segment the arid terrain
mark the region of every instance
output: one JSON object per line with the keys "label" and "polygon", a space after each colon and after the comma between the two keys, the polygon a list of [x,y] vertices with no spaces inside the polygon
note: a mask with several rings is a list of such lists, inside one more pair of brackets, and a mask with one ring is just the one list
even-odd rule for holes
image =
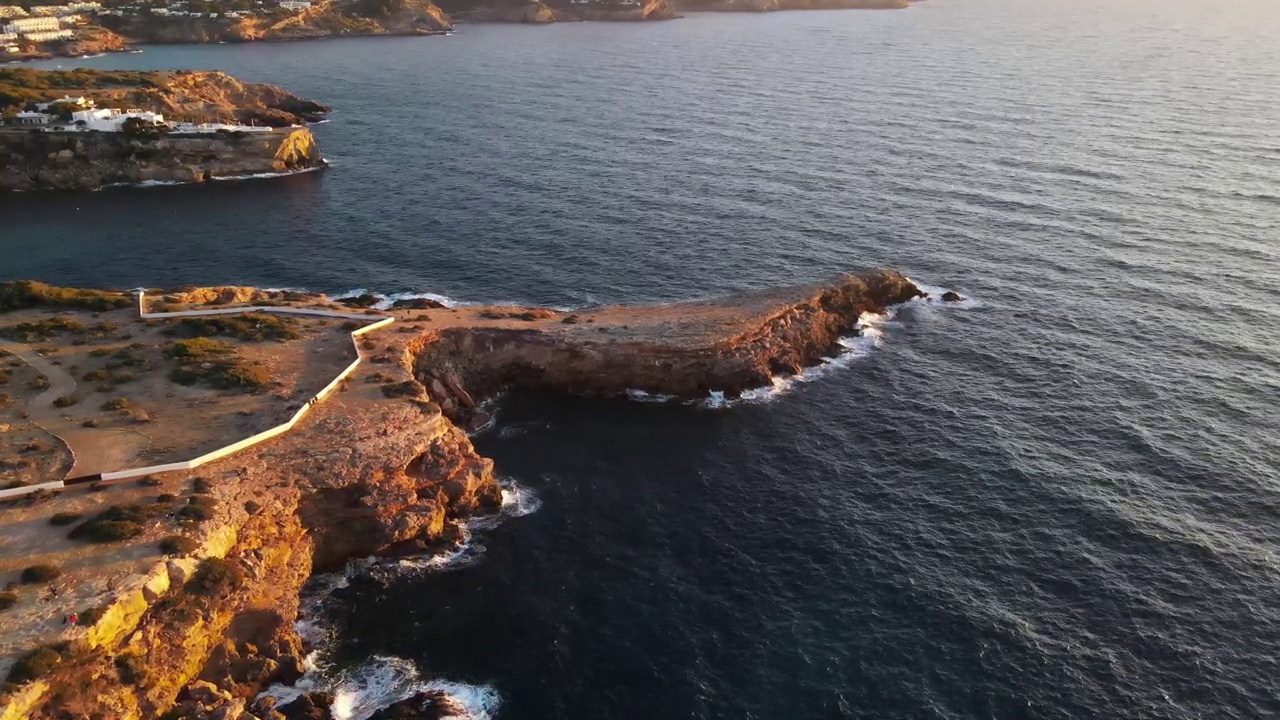
{"label": "arid terrain", "polygon": [[[748,294],[719,301],[569,312],[513,307],[441,307],[429,300],[411,300],[394,307],[374,296],[342,299],[239,288],[187,289],[149,294],[144,306],[151,313],[261,306],[339,312],[369,322],[259,313],[178,318],[140,318],[129,294],[7,283],[0,290],[0,333],[24,368],[7,361],[5,471],[11,485],[58,481],[71,464],[63,442],[74,448],[128,448],[98,453],[94,473],[195,455],[281,421],[360,354],[360,366],[288,433],[194,470],[56,488],[9,499],[0,508],[0,570],[11,584],[0,617],[0,674],[8,674],[0,718],[243,718],[328,717],[327,698],[308,696],[282,709],[257,696],[269,683],[293,684],[302,673],[303,646],[294,629],[301,586],[313,572],[332,570],[357,557],[429,553],[458,540],[458,519],[496,510],[502,501],[491,462],[476,453],[463,429],[488,422],[479,405],[485,396],[517,385],[610,396],[637,389],[687,398],[739,392],[815,362],[855,329],[859,317],[923,295],[896,272],[874,272],[824,285]],[[397,709],[400,718],[447,715],[445,699],[423,696]],[[77,382],[71,400],[40,410],[63,369]],[[355,338],[348,334],[385,316],[395,321]],[[24,412],[54,429],[46,435],[21,417]],[[40,367],[53,376],[47,389],[33,376]]]}

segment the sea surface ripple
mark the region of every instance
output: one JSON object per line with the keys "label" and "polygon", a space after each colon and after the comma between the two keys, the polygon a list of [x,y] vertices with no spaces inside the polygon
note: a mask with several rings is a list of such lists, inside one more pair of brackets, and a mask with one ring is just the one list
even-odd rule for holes
{"label": "sea surface ripple", "polygon": [[374,658],[395,658],[423,676],[493,690],[501,718],[1259,718],[1280,716],[1280,108],[1280,3],[1267,1],[929,0],[906,11],[696,15],[673,23],[463,27],[450,37],[170,48],[79,62],[91,67],[210,67],[281,85],[338,108],[315,132],[333,169],[281,180],[0,198],[0,277],[115,286],[230,283],[443,294],[459,300],[549,303],[664,302],[826,277],[841,270],[883,265],[976,299],[965,308],[910,305],[883,327],[883,346],[775,398],[726,409],[512,395],[477,447],[542,502],[537,512],[476,532],[484,555],[450,571],[403,571],[354,581],[325,611],[335,636],[328,661],[354,669]]}

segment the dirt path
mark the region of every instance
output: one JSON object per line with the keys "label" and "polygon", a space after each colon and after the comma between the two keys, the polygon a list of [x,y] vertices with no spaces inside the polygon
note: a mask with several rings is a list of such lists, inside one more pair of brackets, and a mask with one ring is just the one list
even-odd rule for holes
{"label": "dirt path", "polygon": [[54,403],[58,398],[73,394],[77,386],[75,379],[65,371],[44,358],[24,344],[0,339],[0,351],[8,352],[23,361],[49,380],[50,387],[30,401],[27,409],[28,419],[65,443],[73,456],[73,465],[66,477],[70,478],[112,471],[126,466],[150,445],[150,439],[146,436],[130,430],[108,430],[83,427],[64,416]]}

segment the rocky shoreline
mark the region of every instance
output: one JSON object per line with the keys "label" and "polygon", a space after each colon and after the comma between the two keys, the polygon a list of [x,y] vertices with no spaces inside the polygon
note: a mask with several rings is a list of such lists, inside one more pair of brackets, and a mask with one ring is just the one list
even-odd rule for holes
{"label": "rocky shoreline", "polygon": [[[926,295],[910,281],[894,271],[876,271],[842,277],[834,283],[753,293],[717,301],[568,312],[530,308],[444,308],[429,300],[405,301],[389,311],[398,321],[369,342],[377,348],[376,373],[327,399],[301,428],[201,471],[220,511],[191,556],[158,561],[143,577],[127,582],[93,625],[78,633],[46,675],[8,689],[0,704],[0,720],[80,717],[269,720],[330,718],[330,697],[315,692],[281,707],[259,693],[273,684],[292,685],[302,676],[305,647],[295,628],[302,588],[312,574],[340,569],[353,559],[427,554],[459,543],[465,518],[496,512],[503,501],[491,461],[478,454],[463,428],[475,424],[483,397],[510,388],[538,388],[578,394],[621,395],[634,388],[692,399],[714,391],[733,395],[815,363],[855,329],[861,317]],[[374,718],[440,718],[456,711],[449,699],[428,693],[380,711]],[[180,303],[253,302],[272,297],[249,288],[190,291],[168,298]],[[356,307],[373,305],[376,297],[345,300]]]}
{"label": "rocky shoreline", "polygon": [[198,183],[216,179],[278,175],[323,168],[325,163],[306,124],[322,119],[330,109],[275,86],[243,82],[219,72],[164,72],[38,71],[26,69],[0,69],[0,99],[13,113],[33,102],[51,101],[73,92],[104,108],[136,108],[164,115],[167,120],[210,124],[207,132],[169,132],[165,127],[131,132],[86,132],[67,122],[67,128],[9,126],[0,129],[0,191],[61,190],[93,190],[108,186],[153,183]]}
{"label": "rocky shoreline", "polygon": [[26,60],[71,57],[130,51],[144,45],[232,43],[318,39],[336,37],[403,36],[441,35],[453,31],[458,24],[496,23],[541,24],[568,22],[640,22],[674,20],[683,17],[684,12],[738,12],[755,13],[794,10],[876,9],[904,9],[921,0],[647,0],[636,5],[606,4],[585,5],[559,1],[493,0],[386,0],[380,4],[386,10],[370,16],[353,14],[349,5],[335,0],[321,0],[308,9],[283,19],[276,17],[213,18],[190,17],[163,17],[151,15],[103,16],[101,26],[88,26],[82,30],[83,39],[62,45],[50,45],[13,59]]}

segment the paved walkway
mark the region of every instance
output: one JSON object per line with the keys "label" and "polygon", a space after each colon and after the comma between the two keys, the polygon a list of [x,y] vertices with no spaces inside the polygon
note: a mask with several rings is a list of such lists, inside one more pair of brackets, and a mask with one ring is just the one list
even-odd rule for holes
{"label": "paved walkway", "polygon": [[28,419],[66,444],[73,457],[73,466],[66,477],[71,478],[111,471],[126,466],[140,454],[151,442],[145,435],[129,430],[86,428],[64,416],[54,403],[59,397],[73,394],[77,386],[75,379],[63,369],[53,364],[24,344],[0,339],[0,350],[16,356],[49,380],[51,386],[32,400],[27,406]]}

